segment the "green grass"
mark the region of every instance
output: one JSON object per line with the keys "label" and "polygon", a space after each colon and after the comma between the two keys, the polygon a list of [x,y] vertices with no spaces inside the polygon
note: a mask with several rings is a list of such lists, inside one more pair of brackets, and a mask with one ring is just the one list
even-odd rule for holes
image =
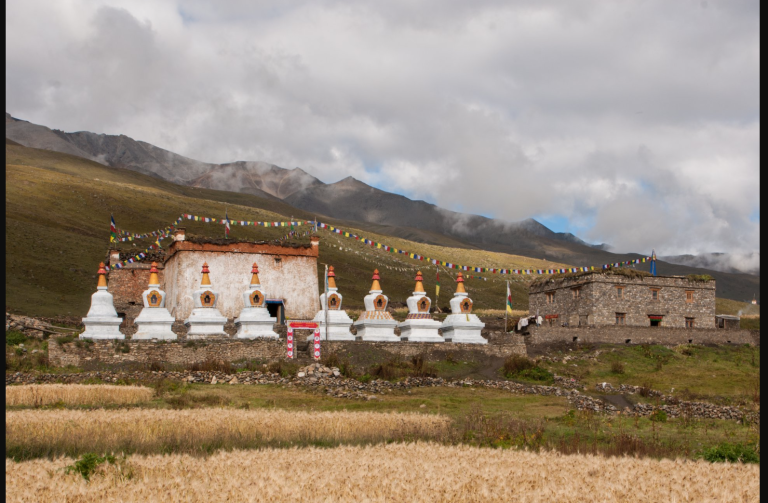
{"label": "green grass", "polygon": [[760,307],[759,305],[727,299],[720,298],[716,298],[716,314],[737,315],[741,312],[741,315],[760,315]]}
{"label": "green grass", "polygon": [[[608,382],[617,387],[620,383],[641,386],[648,385],[667,394],[674,388],[674,394],[723,403],[751,402],[759,379],[760,347],[731,345],[713,346],[684,345],[675,350],[660,345],[646,346],[602,345],[598,347],[602,352],[595,361],[578,357],[594,353],[594,348],[566,353],[577,358],[563,363],[542,363],[543,366],[560,375],[578,377],[592,390],[596,383]],[[622,362],[625,372],[619,375],[611,370],[614,362]]]}
{"label": "green grass", "polygon": [[[109,216],[113,213],[118,227],[135,232],[146,232],[169,226],[182,212],[215,217],[223,216],[226,201],[229,215],[233,220],[282,221],[290,218],[308,220],[312,215],[280,202],[251,195],[181,186],[129,170],[111,168],[70,155],[6,144],[6,288],[7,306],[10,311],[35,316],[85,316],[95,289],[97,264],[107,258]],[[320,262],[336,265],[337,283],[344,296],[344,307],[362,309],[362,299],[370,288],[372,271],[379,268],[384,290],[394,304],[403,303],[413,290],[415,271],[423,268],[425,289],[433,296],[435,285],[435,268],[401,255],[375,248],[321,229]],[[409,251],[450,262],[501,268],[538,268],[564,265],[523,257],[478,250],[427,245],[342,225],[345,230]],[[477,308],[504,308],[505,276],[482,274],[491,280],[468,279],[465,284]],[[233,226],[232,237],[236,239],[269,240],[282,237],[289,229]],[[222,230],[220,225],[183,221],[189,236],[220,237]],[[527,278],[512,277],[512,301],[517,308],[527,309]],[[442,292],[437,304],[446,309],[455,288],[455,271],[442,271]],[[122,252],[140,252],[153,240],[117,244]],[[294,241],[309,242],[308,236]],[[339,223],[332,219],[323,219],[333,224]]]}

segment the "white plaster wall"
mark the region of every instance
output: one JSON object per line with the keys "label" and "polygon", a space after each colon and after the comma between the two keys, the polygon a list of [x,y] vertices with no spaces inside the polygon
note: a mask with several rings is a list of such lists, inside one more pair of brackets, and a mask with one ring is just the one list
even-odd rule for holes
{"label": "white plaster wall", "polygon": [[194,306],[192,294],[199,287],[203,262],[208,262],[213,290],[219,294],[217,308],[226,318],[237,318],[244,306],[242,294],[250,283],[252,263],[256,262],[259,267],[259,276],[262,288],[268,299],[283,299],[287,318],[311,320],[317,312],[319,303],[319,290],[316,257],[281,256],[281,263],[275,261],[276,255],[250,253],[199,251],[179,251],[165,264],[164,289],[167,293],[166,307],[176,319],[182,320],[188,317]]}

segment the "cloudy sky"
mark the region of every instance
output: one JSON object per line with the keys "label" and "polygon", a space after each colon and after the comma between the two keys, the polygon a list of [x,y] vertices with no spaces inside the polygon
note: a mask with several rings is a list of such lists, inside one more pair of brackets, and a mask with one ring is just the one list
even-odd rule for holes
{"label": "cloudy sky", "polygon": [[382,189],[433,202],[446,208],[515,221],[533,216],[557,231],[570,231],[591,242],[608,242],[618,251],[649,252],[653,246],[660,255],[708,252],[759,252],[759,2],[730,0],[536,1],[391,0],[383,1],[183,1],[7,0],[6,5],[6,111],[19,118],[63,130],[126,135],[208,163],[261,159],[286,168],[301,167],[329,184],[350,175]]}

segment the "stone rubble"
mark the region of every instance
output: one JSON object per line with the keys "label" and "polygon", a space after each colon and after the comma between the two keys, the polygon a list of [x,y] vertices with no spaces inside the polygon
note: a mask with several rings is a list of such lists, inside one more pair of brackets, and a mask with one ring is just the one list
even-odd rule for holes
{"label": "stone rubble", "polygon": [[24,333],[27,337],[39,339],[43,339],[46,333],[60,336],[78,332],[78,330],[59,327],[54,326],[44,321],[34,318],[18,315],[11,314],[6,311],[6,331],[13,330]]}

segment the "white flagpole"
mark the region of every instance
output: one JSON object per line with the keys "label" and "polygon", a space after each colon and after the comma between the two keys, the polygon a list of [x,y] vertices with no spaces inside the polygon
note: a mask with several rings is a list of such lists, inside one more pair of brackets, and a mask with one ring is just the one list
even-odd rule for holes
{"label": "white flagpole", "polygon": [[507,305],[508,307],[509,286],[509,282],[507,279],[506,283],[505,302],[505,332],[508,333],[508,312]]}
{"label": "white flagpole", "polygon": [[323,305],[324,310],[325,328],[325,340],[328,341],[328,266],[326,263],[325,268],[325,282],[324,280],[325,299]]}

